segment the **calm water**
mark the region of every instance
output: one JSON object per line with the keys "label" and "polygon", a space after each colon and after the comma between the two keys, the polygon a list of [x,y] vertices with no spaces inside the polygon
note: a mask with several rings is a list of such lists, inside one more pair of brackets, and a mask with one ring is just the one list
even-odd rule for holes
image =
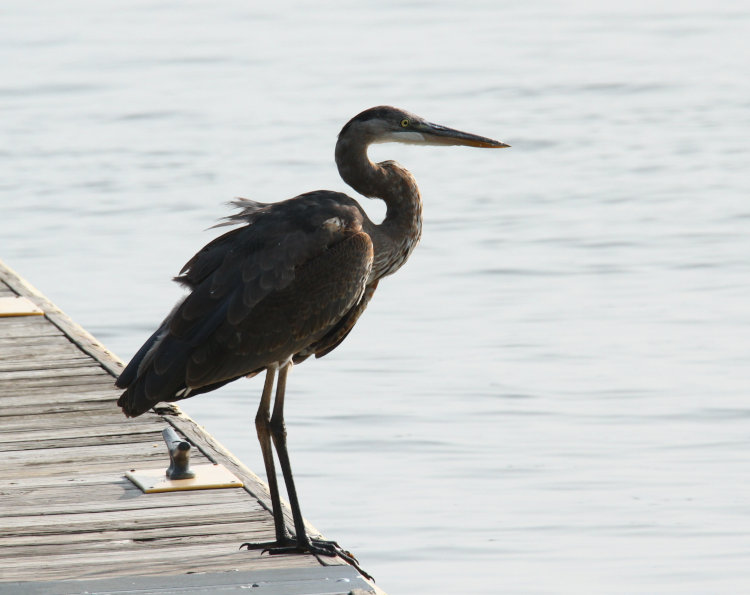
{"label": "calm water", "polygon": [[[413,171],[423,191],[426,218],[423,243],[402,271],[382,283],[371,306],[347,342],[327,358],[297,367],[290,379],[287,422],[304,512],[321,531],[352,549],[385,590],[395,593],[737,593],[750,591],[750,183],[748,176],[750,117],[750,8],[737,2],[385,2],[353,8],[344,2],[131,2],[120,8],[101,2],[34,3],[6,0],[0,9],[0,256],[127,361],[181,293],[169,279],[217,230],[203,231],[228,211],[223,203],[237,195],[273,202],[317,187],[348,191],[335,170],[332,147],[341,124],[364,108],[383,103],[399,105],[440,123],[499,138],[514,146],[504,151],[381,145],[370,152],[375,159],[395,158]],[[263,381],[256,378],[186,402],[185,408],[252,468],[262,469],[252,421]],[[367,202],[374,217],[384,212],[376,202]]]}

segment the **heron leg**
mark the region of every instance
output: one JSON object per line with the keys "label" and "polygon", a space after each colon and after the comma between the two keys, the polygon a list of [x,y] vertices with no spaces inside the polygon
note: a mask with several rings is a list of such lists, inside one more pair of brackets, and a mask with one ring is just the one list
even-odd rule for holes
{"label": "heron leg", "polygon": [[373,578],[361,568],[353,555],[339,546],[336,542],[320,539],[311,539],[306,532],[292,473],[287,447],[287,437],[283,413],[287,374],[293,363],[289,362],[279,369],[279,374],[273,410],[270,421],[271,434],[282,471],[293,516],[296,545],[267,548],[270,554],[286,553],[294,551],[311,553],[316,556],[338,556],[353,566],[364,576],[369,579]]}
{"label": "heron leg", "polygon": [[[316,538],[312,539],[307,535],[292,474],[286,442],[286,432],[283,412],[287,373],[292,365],[291,361],[279,369],[273,412],[269,418],[271,393],[274,385],[275,369],[268,368],[263,393],[256,417],[256,427],[265,465],[272,500],[274,520],[277,540],[273,543],[243,543],[239,548],[262,549],[270,554],[277,554],[297,552],[307,552],[313,554],[323,563],[319,556],[338,556],[353,566],[368,579],[373,578],[362,569],[353,555],[339,546],[336,542]],[[272,451],[272,442],[276,450],[287,490],[295,526],[295,540],[290,539],[286,530],[280,499]]]}
{"label": "heron leg", "polygon": [[270,420],[270,431],[282,471],[293,516],[295,535],[297,543],[297,549],[308,550],[310,543],[306,532],[291,468],[287,447],[287,434],[284,419],[284,404],[287,374],[292,364],[290,362],[280,367],[273,410]]}
{"label": "heron leg", "polygon": [[268,367],[262,395],[255,419],[255,425],[260,445],[271,497],[276,537],[276,541],[272,543],[243,543],[240,547],[246,547],[250,549],[264,549],[274,546],[289,545],[291,542],[286,530],[276,474],[272,448],[270,410],[271,412],[271,399],[276,373],[275,367]]}

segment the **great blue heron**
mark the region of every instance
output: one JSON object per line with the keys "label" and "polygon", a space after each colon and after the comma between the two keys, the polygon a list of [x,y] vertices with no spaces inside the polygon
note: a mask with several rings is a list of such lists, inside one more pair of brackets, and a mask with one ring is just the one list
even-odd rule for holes
{"label": "great blue heron", "polygon": [[[239,209],[225,224],[243,224],[210,242],[186,263],[176,280],[190,290],[135,355],[115,384],[125,390],[117,402],[128,417],[139,416],[160,401],[175,401],[215,389],[238,378],[267,372],[255,423],[271,494],[276,541],[272,544],[242,544],[251,547],[263,547],[273,553],[295,551],[341,556],[357,564],[333,542],[312,539],[307,535],[294,484],[287,450],[283,408],[287,375],[291,366],[311,356],[322,357],[342,343],[372,298],[380,279],[400,269],[420,239],[422,224],[422,202],[413,175],[392,160],[373,164],[366,154],[369,144],[391,142],[431,145],[463,145],[488,148],[508,147],[502,142],[433,124],[411,113],[387,105],[366,110],[349,121],[340,132],[334,153],[339,173],[350,186],[363,195],[384,200],[388,209],[381,224],[372,223],[359,203],[343,193],[318,190],[270,205],[240,198],[234,203]],[[294,537],[287,533],[282,512],[272,450],[273,442],[287,489],[294,522]],[[271,411],[271,397],[277,372],[276,395]]]}

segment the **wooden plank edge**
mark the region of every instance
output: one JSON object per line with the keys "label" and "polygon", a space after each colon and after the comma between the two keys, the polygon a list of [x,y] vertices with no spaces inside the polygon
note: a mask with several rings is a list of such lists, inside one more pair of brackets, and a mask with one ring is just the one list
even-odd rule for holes
{"label": "wooden plank edge", "polygon": [[89,593],[133,593],[154,594],[164,592],[198,592],[202,593],[219,592],[231,594],[249,592],[270,593],[308,593],[312,594],[335,593],[358,595],[384,595],[383,591],[366,580],[351,567],[341,566],[325,566],[318,568],[291,568],[285,569],[263,568],[230,572],[211,572],[177,575],[147,576],[124,576],[112,578],[90,578],[75,581],[63,580],[48,582],[15,582],[6,584],[18,595],[50,595],[63,592],[72,595],[83,595]]}
{"label": "wooden plank edge", "polygon": [[27,298],[44,311],[45,317],[83,351],[88,354],[98,362],[112,375],[116,378],[124,367],[122,360],[108,350],[86,330],[75,322],[37,289],[0,259],[0,280],[10,287],[16,294]]}

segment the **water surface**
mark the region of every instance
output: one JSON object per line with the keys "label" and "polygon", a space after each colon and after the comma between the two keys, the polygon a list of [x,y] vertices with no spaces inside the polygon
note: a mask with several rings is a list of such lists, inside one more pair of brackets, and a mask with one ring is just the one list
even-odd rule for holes
{"label": "water surface", "polygon": [[[305,514],[327,535],[346,545],[389,593],[740,593],[750,587],[750,405],[748,398],[750,299],[749,80],[747,70],[750,11],[735,2],[409,2],[352,5],[337,2],[225,3],[141,1],[118,7],[88,0],[60,4],[10,1],[0,11],[0,130],[0,256],[127,361],[181,294],[169,279],[217,230],[204,231],[228,211],[223,203],[238,195],[271,202],[320,187],[351,192],[337,176],[332,156],[337,131],[348,118],[373,104],[396,104],[439,123],[502,139],[514,147],[503,151],[380,145],[370,152],[374,159],[396,158],[417,176],[425,201],[424,240],[405,268],[381,284],[368,311],[344,345],[322,361],[304,363],[290,377],[287,412],[290,445]],[[255,378],[185,402],[185,408],[254,470],[263,469],[252,422],[263,380]],[[382,206],[363,198],[373,217],[383,216]]]}

